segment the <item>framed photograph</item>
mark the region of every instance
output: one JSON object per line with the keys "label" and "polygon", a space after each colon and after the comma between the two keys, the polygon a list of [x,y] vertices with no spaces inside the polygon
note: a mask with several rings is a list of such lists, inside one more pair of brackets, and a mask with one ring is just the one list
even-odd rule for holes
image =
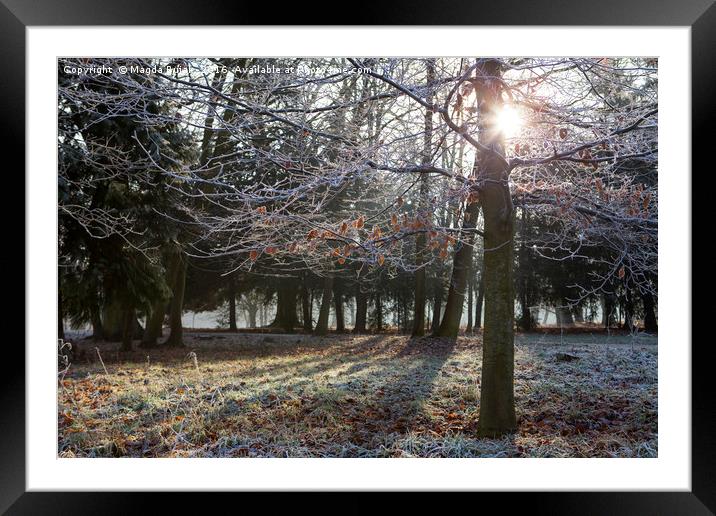
{"label": "framed photograph", "polygon": [[706,347],[693,345],[693,321],[708,320],[707,305],[692,303],[693,207],[708,205],[705,179],[692,189],[694,158],[709,150],[716,10],[711,1],[574,3],[557,11],[548,2],[359,8],[350,26],[318,23],[303,7],[205,5],[199,2],[34,2],[4,1],[0,8],[6,141],[25,173],[7,192],[25,189],[25,349],[9,348],[3,403],[2,510],[12,514],[112,510],[123,513],[140,505],[138,491],[411,491],[530,492],[518,500],[529,511],[602,514],[712,514],[716,503],[711,475],[713,418]]}

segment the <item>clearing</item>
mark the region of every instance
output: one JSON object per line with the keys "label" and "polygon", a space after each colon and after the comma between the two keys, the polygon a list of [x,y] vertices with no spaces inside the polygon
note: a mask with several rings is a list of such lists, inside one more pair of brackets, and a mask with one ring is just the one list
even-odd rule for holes
{"label": "clearing", "polygon": [[[190,332],[185,335],[186,348],[141,350],[123,354],[116,351],[118,344],[80,341],[70,368],[58,386],[58,453],[60,457],[571,457],[657,457],[657,337],[620,335],[569,335],[525,334],[516,336],[515,390],[519,428],[516,434],[500,439],[476,439],[475,433],[479,412],[479,382],[482,350],[480,336],[462,336],[453,341],[385,334],[312,336],[238,333]],[[97,345],[107,371],[98,358]]]}

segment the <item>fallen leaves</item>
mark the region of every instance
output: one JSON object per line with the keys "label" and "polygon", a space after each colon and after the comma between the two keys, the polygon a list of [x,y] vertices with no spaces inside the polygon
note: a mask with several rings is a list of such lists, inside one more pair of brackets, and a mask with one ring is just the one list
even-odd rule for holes
{"label": "fallen leaves", "polygon": [[[576,345],[565,346],[516,342],[515,389],[520,428],[509,440],[478,439],[479,408],[480,338],[410,340],[398,335],[334,336],[323,339],[272,336],[271,342],[241,334],[227,349],[211,352],[212,346],[227,345],[226,341],[194,340],[187,334],[192,346],[202,346],[201,355],[211,365],[200,373],[183,367],[186,351],[152,351],[152,371],[145,370],[144,355],[107,376],[86,376],[81,363],[59,391],[59,451],[62,456],[190,456],[408,457],[551,456],[654,456],[656,452],[656,347],[648,346],[631,350],[631,346]],[[564,351],[581,359],[563,363],[553,358]],[[141,382],[150,377],[149,388]]]}

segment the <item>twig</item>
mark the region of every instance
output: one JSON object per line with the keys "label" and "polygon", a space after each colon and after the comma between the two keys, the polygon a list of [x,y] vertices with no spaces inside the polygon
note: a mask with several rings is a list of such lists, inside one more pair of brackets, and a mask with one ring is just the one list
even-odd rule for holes
{"label": "twig", "polygon": [[108,372],[103,361],[98,347],[95,347],[95,349],[101,364],[104,370],[106,376],[107,374],[108,376]]}

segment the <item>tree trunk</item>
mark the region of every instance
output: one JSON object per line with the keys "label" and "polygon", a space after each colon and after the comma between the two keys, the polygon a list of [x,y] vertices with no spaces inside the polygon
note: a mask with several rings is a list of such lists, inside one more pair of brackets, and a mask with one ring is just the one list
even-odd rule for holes
{"label": "tree trunk", "polygon": [[556,313],[557,324],[561,327],[570,327],[574,325],[574,322],[571,310],[566,304],[566,300],[562,300],[563,306],[556,307],[555,311]]}
{"label": "tree trunk", "polygon": [[578,323],[583,323],[584,321],[583,308],[582,306],[575,306],[572,312],[573,318],[574,321]]}
{"label": "tree trunk", "polygon": [[61,287],[59,278],[58,274],[58,309],[57,307],[58,315],[58,339],[65,340],[64,323],[64,317],[62,299]]}
{"label": "tree trunk", "polygon": [[[151,312],[147,318],[146,325],[140,344],[140,348],[154,348],[157,344],[157,340],[163,336],[163,325],[169,306],[169,301],[165,299],[161,299],[154,302],[151,307]],[[165,260],[167,261],[166,282],[173,289],[176,281],[177,267],[176,257],[172,254],[165,254]]]}
{"label": "tree trunk", "polygon": [[514,395],[514,302],[513,261],[514,213],[505,162],[498,152],[504,153],[498,129],[490,117],[483,115],[497,109],[500,103],[500,81],[485,78],[500,77],[499,61],[487,59],[481,62],[475,87],[475,92],[483,113],[480,131],[485,139],[481,142],[494,152],[480,150],[477,155],[478,161],[479,179],[484,180],[480,193],[484,219],[484,256],[485,310],[480,408],[478,435],[485,437],[494,437],[516,430],[516,421]]}
{"label": "tree trunk", "polygon": [[529,307],[529,302],[527,288],[527,276],[530,269],[529,256],[529,252],[525,243],[528,237],[528,216],[524,205],[521,210],[521,224],[519,254],[519,297],[521,310],[521,314],[519,324],[522,331],[530,331],[533,326],[533,322]]}
{"label": "tree trunk", "polygon": [[309,333],[312,331],[312,319],[311,306],[308,288],[307,287],[307,278],[308,277],[304,276],[301,287],[302,314],[303,322],[303,330]]}
{"label": "tree trunk", "polygon": [[485,313],[483,347],[483,360],[480,404],[479,435],[492,437],[516,430],[516,419],[514,401],[514,331],[513,327],[514,315],[512,270],[513,264],[512,259],[513,247],[511,242],[513,227],[511,214],[506,221],[500,211],[504,208],[503,196],[498,191],[491,191],[483,196],[483,204],[485,211],[485,263],[484,267],[485,285]]}
{"label": "tree trunk", "polygon": [[375,293],[375,327],[377,332],[382,331],[383,327],[383,315],[382,302],[380,293]]}
{"label": "tree trunk", "polygon": [[355,325],[355,305],[353,301],[349,296],[346,303],[346,304],[348,308],[350,316],[349,325],[352,327],[356,326]]}
{"label": "tree trunk", "polygon": [[97,341],[103,339],[103,326],[101,316],[101,310],[97,305],[92,311],[91,317],[92,319],[92,336],[93,340]]}
{"label": "tree trunk", "polygon": [[634,307],[633,298],[631,290],[626,287],[626,280],[625,282],[625,293],[623,297],[624,315],[624,320],[622,328],[631,331],[633,327],[634,320]]}
{"label": "tree trunk", "polygon": [[297,285],[293,279],[286,279],[282,285],[277,290],[276,314],[275,318],[270,327],[283,329],[287,332],[291,333],[298,323],[298,319],[296,309]]}
{"label": "tree trunk", "polygon": [[438,330],[440,325],[440,320],[442,304],[442,286],[440,285],[435,294],[433,306],[433,314],[431,330],[434,335]]}
{"label": "tree trunk", "polygon": [[164,319],[166,314],[167,303],[163,300],[154,303],[150,314],[147,320],[145,330],[140,345],[141,348],[154,348],[157,344],[157,339],[161,337]]}
{"label": "tree trunk", "polygon": [[413,322],[410,317],[410,312],[409,307],[408,296],[401,294],[400,301],[401,299],[401,306],[403,317],[401,325],[401,332],[405,334],[408,332],[408,328]]}
{"label": "tree trunk", "polygon": [[284,307],[285,303],[284,298],[283,289],[284,288],[280,287],[276,289],[276,310],[275,314],[274,319],[269,325],[270,328],[279,328],[285,325],[283,316],[284,314]]}
{"label": "tree trunk", "polygon": [[658,331],[658,327],[657,322],[655,311],[655,304],[653,295],[649,292],[645,292],[647,293],[642,294],[642,298],[644,309],[644,328],[646,332],[654,332]]}
{"label": "tree trunk", "polygon": [[[415,273],[414,308],[413,326],[411,336],[416,337],[423,336],[425,332],[426,274],[425,267],[421,266]],[[424,124],[425,125],[423,148],[421,162],[428,165],[432,159],[433,111],[425,109]],[[427,174],[421,174],[418,213],[418,218],[426,218],[430,216],[427,207],[427,199],[429,187]],[[426,243],[426,237],[424,232],[419,232],[416,239],[415,259],[418,265],[423,265]],[[427,84],[431,84],[435,78],[434,60],[427,60],[426,79]],[[428,95],[426,101],[432,105],[432,95]]]}
{"label": "tree trunk", "polygon": [[248,317],[248,321],[247,321],[250,328],[256,328],[257,324],[257,314],[259,310],[259,307],[255,305],[251,305],[251,306],[247,308]]}
{"label": "tree trunk", "polygon": [[473,295],[474,285],[472,269],[469,274],[468,287],[468,298],[467,321],[466,332],[470,334],[473,330]]}
{"label": "tree trunk", "polygon": [[341,287],[340,280],[336,280],[333,291],[334,297],[335,312],[336,322],[336,331],[340,333],[345,332],[345,322],[344,309],[343,296]]}
{"label": "tree trunk", "polygon": [[134,323],[136,319],[135,309],[130,305],[125,308],[123,315],[123,319],[121,343],[121,351],[127,352],[132,350],[132,339],[134,331]]}
{"label": "tree trunk", "polygon": [[314,335],[322,336],[328,334],[328,324],[330,312],[330,308],[332,293],[333,278],[327,275],[324,279],[324,283],[323,292],[319,316],[316,326],[314,330]]}
{"label": "tree trunk", "polygon": [[480,278],[478,285],[477,296],[475,304],[475,312],[474,329],[476,330],[482,328],[482,316],[484,297],[484,267],[485,266],[481,267]]}
{"label": "tree trunk", "polygon": [[121,340],[123,330],[124,312],[120,303],[115,300],[111,300],[103,306],[102,321],[103,340],[114,342]]}
{"label": "tree trunk", "polygon": [[360,284],[357,284],[356,289],[356,308],[355,325],[353,331],[355,333],[367,333],[367,319],[368,299],[366,294],[362,292]]}
{"label": "tree trunk", "polygon": [[479,205],[476,201],[468,204],[465,210],[466,215],[463,223],[460,240],[453,262],[453,268],[444,315],[436,336],[456,338],[459,331],[467,285],[468,276],[471,269],[474,235],[473,229],[475,228],[479,213]]}
{"label": "tree trunk", "polygon": [[532,328],[532,319],[524,289],[524,285],[522,281],[520,281],[521,292],[520,293],[520,306],[521,312],[519,322],[520,329],[523,331],[530,331]]}
{"label": "tree trunk", "polygon": [[175,271],[173,287],[173,296],[170,305],[170,332],[169,336],[164,344],[171,347],[183,347],[183,327],[182,320],[183,306],[188,260],[181,250],[175,250],[172,265]]}
{"label": "tree trunk", "polygon": [[237,331],[236,310],[236,291],[235,278],[233,274],[228,277],[228,290],[229,312],[229,331]]}

